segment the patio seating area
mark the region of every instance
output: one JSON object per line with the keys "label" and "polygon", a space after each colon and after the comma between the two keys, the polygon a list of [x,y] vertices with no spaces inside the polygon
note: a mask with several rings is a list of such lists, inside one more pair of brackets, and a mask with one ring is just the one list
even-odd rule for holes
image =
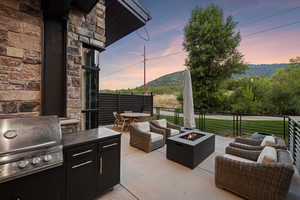
{"label": "patio seating area", "polygon": [[[216,156],[225,154],[225,149],[230,143],[234,142],[234,139],[222,137],[216,135],[215,142],[215,152],[193,170],[171,161],[166,158],[166,146],[163,147],[148,153],[142,151],[129,145],[130,135],[126,132],[122,134],[121,155],[121,184],[115,187],[113,191],[107,193],[100,197],[99,200],[124,200],[145,199],[149,200],[164,199],[171,199],[175,200],[190,199],[242,199],[242,198],[228,191],[220,189],[215,186],[215,158]],[[298,174],[294,174],[287,199],[289,200],[300,199],[300,192],[298,189],[300,186],[300,178]]]}

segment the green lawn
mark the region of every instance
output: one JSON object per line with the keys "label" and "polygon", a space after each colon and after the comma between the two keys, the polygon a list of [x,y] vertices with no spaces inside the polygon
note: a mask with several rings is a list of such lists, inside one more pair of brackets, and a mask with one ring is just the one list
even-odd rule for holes
{"label": "green lawn", "polygon": [[[249,135],[255,132],[261,132],[268,133],[283,137],[284,131],[284,126],[283,121],[260,120],[259,120],[242,120],[241,127],[242,136],[243,135]],[[200,129],[220,135],[228,137],[231,137],[235,136],[233,130],[233,122],[232,120],[210,119],[205,119],[205,128],[200,128]],[[173,116],[160,116],[160,118],[164,118],[171,122],[181,125],[183,124],[183,118],[179,117],[177,122]],[[199,119],[196,119],[197,128],[199,128]],[[287,122],[285,125],[287,131]]]}

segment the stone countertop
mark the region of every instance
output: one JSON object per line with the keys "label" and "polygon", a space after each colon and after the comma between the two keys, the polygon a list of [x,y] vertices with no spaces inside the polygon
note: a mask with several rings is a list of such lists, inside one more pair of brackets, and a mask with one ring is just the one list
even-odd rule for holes
{"label": "stone countertop", "polygon": [[64,149],[86,143],[91,142],[95,142],[100,141],[104,139],[112,138],[117,137],[121,135],[120,133],[107,128],[101,127],[98,128],[84,131],[82,131],[75,133],[67,134],[63,135],[63,145]]}

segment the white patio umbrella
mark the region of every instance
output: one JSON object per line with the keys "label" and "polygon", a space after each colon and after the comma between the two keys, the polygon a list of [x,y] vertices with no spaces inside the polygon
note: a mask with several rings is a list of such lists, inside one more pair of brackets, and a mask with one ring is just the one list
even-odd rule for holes
{"label": "white patio umbrella", "polygon": [[190,129],[192,129],[196,127],[195,124],[194,109],[193,98],[192,83],[191,76],[189,69],[184,72],[184,83],[183,98],[184,102],[183,103],[184,123],[184,127]]}

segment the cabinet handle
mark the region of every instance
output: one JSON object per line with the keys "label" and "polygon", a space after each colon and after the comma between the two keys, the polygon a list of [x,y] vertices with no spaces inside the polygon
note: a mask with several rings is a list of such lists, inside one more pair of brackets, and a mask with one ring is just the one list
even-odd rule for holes
{"label": "cabinet handle", "polygon": [[120,143],[114,143],[112,144],[103,146],[103,149],[108,148],[114,146],[116,146]]}
{"label": "cabinet handle", "polygon": [[83,155],[89,153],[93,151],[94,150],[90,149],[89,150],[78,153],[72,155],[73,158],[77,157],[81,155]]}
{"label": "cabinet handle", "polygon": [[89,164],[93,162],[94,161],[89,161],[76,165],[72,166],[72,169],[78,168]]}
{"label": "cabinet handle", "polygon": [[103,169],[103,164],[102,166],[103,161],[102,163],[103,159],[102,161],[102,155],[100,158],[100,172],[99,170],[100,175],[102,175]]}

